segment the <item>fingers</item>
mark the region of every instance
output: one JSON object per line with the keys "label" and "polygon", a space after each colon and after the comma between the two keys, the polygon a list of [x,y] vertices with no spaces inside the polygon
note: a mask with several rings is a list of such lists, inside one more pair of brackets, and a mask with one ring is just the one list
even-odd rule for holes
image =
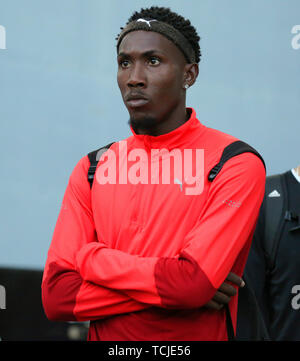
{"label": "fingers", "polygon": [[241,278],[235,274],[231,272],[230,272],[227,277],[226,280],[227,281],[231,282],[239,287],[244,287],[245,283],[242,278]]}
{"label": "fingers", "polygon": [[[229,303],[232,296],[235,296],[237,293],[236,287],[232,286],[234,285],[240,287],[244,287],[245,284],[242,278],[231,272],[230,272],[227,277],[224,283],[223,283],[215,294],[213,298],[205,305],[206,307],[214,310],[218,310],[222,309],[224,305]],[[229,282],[233,284],[233,285],[227,283],[225,282]]]}
{"label": "fingers", "polygon": [[223,284],[215,294],[214,296],[206,305],[208,308],[216,310],[220,310],[224,305],[229,303],[232,296],[234,296],[237,292],[234,288],[234,287],[227,284]]}
{"label": "fingers", "polygon": [[228,296],[225,294],[221,292],[217,291],[212,299],[214,301],[220,304],[225,305],[223,304],[228,304],[230,300],[230,296]]}
{"label": "fingers", "polygon": [[230,297],[235,296],[237,294],[237,290],[231,285],[226,283],[223,283],[220,287],[218,291],[219,291]]}
{"label": "fingers", "polygon": [[222,309],[224,305],[222,304],[220,304],[214,301],[215,300],[211,300],[204,306],[206,307],[213,310],[217,310],[217,311]]}

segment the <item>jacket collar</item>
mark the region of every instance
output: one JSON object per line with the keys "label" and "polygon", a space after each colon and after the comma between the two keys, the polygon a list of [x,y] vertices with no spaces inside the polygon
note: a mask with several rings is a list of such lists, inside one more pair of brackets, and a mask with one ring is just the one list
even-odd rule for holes
{"label": "jacket collar", "polygon": [[204,127],[197,118],[195,110],[192,108],[186,108],[191,110],[191,115],[189,119],[183,124],[177,128],[170,132],[162,135],[156,136],[136,134],[132,127],[130,126],[131,131],[135,139],[140,146],[143,146],[147,149],[158,149],[165,148],[169,150],[176,148],[183,148],[194,138],[199,136],[199,130],[202,130]]}

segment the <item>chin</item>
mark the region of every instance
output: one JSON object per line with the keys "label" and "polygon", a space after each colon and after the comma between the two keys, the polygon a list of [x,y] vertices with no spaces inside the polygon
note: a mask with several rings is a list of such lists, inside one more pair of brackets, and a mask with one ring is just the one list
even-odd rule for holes
{"label": "chin", "polygon": [[129,123],[132,127],[134,129],[150,129],[154,127],[157,123],[157,119],[155,117],[148,115],[140,115],[134,114],[136,115],[131,114],[130,116]]}

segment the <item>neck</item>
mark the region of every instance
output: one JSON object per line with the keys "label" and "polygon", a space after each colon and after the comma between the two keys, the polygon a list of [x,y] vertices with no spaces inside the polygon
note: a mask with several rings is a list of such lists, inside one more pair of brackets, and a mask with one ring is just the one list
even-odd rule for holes
{"label": "neck", "polygon": [[300,164],[298,167],[294,168],[295,172],[297,172],[297,173],[300,177]]}

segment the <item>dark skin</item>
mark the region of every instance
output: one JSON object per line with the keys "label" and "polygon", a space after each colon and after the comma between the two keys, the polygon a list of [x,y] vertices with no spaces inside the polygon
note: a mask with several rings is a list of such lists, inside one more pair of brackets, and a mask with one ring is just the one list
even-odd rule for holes
{"label": "dark skin", "polygon": [[[176,45],[160,34],[153,32],[139,30],[128,33],[123,39],[119,47],[118,58],[118,72],[117,79],[124,103],[128,110],[134,130],[139,134],[145,134],[156,136],[168,133],[177,128],[187,121],[188,117],[186,110],[186,92],[185,85],[192,86],[195,82],[199,72],[197,63],[188,64],[184,56]],[[244,283],[240,277],[230,272],[227,277],[214,296],[205,306],[214,310],[219,310],[230,301],[231,296],[236,295],[238,287],[243,287]]]}
{"label": "dark skin", "polygon": [[[186,109],[186,93],[185,84],[193,85],[198,75],[198,64],[187,64],[182,53],[173,43],[163,36],[155,32],[139,31],[135,31],[126,35],[120,44],[118,58],[118,83],[125,105],[129,112],[131,118],[135,118],[140,125],[139,130],[139,134],[147,134],[155,136],[168,133],[181,125],[187,120]],[[136,107],[128,103],[127,98],[133,95],[139,94],[148,100],[145,105]],[[154,118],[154,123],[152,127],[147,129],[143,128],[143,118]]]}
{"label": "dark skin", "polygon": [[224,305],[229,303],[231,297],[237,294],[237,288],[240,287],[244,287],[245,283],[244,282],[240,277],[235,274],[231,272],[230,272],[227,277],[223,284],[220,287],[212,299],[205,305],[206,307],[211,309],[218,310],[222,309]]}

